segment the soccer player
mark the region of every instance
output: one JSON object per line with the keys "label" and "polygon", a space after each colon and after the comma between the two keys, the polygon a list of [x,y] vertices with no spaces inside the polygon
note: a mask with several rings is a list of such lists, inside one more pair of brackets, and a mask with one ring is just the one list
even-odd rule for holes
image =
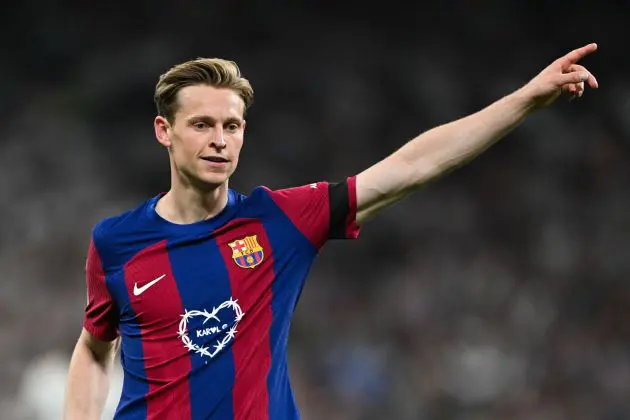
{"label": "soccer player", "polygon": [[227,182],[237,167],[245,133],[245,114],[253,99],[253,90],[234,62],[218,59],[197,59],[174,66],[159,78],[155,92],[157,112],[153,125],[158,142],[169,152],[172,185],[167,193],[154,196],[131,211],[100,221],[93,229],[86,262],[87,298],[83,329],[71,359],[65,405],[66,420],[99,419],[108,391],[108,373],[119,345],[125,379],[115,419],[254,419],[291,420],[299,417],[288,378],[287,345],[290,322],[308,272],[320,248],[330,239],[356,239],[361,225],[384,208],[404,198],[424,184],[478,154],[512,130],[530,114],[549,105],[563,93],[580,98],[586,86],[599,87],[593,75],[577,62],[598,47],[591,43],[556,60],[524,86],[474,114],[430,130],[414,138],[391,155],[357,175],[335,183],[321,182],[280,190],[258,187],[247,196],[230,189]]}

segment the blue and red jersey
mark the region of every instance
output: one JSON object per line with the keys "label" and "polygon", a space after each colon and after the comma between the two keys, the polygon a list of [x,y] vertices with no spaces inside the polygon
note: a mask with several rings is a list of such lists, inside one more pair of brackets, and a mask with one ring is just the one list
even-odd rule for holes
{"label": "blue and red jersey", "polygon": [[187,225],[173,224],[160,217],[154,209],[160,195],[125,213],[99,222],[93,229],[86,267],[88,299],[83,327],[98,339],[108,341],[121,336],[121,360],[124,373],[123,387],[115,419],[135,419],[289,420],[300,418],[288,380],[287,343],[291,318],[310,268],[319,250],[328,239],[358,238],[359,229],[356,223],[356,179],[351,177],[340,183],[323,182],[280,190],[257,187],[247,197],[229,189],[227,207],[214,218]]}

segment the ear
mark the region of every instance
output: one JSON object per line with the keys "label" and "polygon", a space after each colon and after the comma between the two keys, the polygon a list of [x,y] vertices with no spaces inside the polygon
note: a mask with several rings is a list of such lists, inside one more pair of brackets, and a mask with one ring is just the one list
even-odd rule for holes
{"label": "ear", "polygon": [[245,131],[247,124],[246,120],[243,120],[242,127],[243,132]]}
{"label": "ear", "polygon": [[157,115],[154,120],[154,127],[156,138],[160,144],[168,148],[171,146],[171,142],[169,134],[169,130],[171,129],[170,123],[162,116]]}

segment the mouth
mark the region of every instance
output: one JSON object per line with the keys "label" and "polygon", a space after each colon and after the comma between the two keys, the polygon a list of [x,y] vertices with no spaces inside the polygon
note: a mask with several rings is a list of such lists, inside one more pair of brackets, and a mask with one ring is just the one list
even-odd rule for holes
{"label": "mouth", "polygon": [[204,156],[206,157],[201,157],[201,159],[207,161],[207,162],[218,163],[227,163],[230,161],[229,160],[223,157],[217,156]]}

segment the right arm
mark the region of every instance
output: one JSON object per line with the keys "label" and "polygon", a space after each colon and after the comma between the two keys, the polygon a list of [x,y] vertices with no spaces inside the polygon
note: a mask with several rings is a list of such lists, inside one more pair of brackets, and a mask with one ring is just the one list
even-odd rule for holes
{"label": "right arm", "polygon": [[119,342],[118,338],[112,341],[103,341],[94,337],[84,328],[75,347],[70,364],[64,410],[64,420],[99,420],[107,398],[109,387],[109,377]]}

